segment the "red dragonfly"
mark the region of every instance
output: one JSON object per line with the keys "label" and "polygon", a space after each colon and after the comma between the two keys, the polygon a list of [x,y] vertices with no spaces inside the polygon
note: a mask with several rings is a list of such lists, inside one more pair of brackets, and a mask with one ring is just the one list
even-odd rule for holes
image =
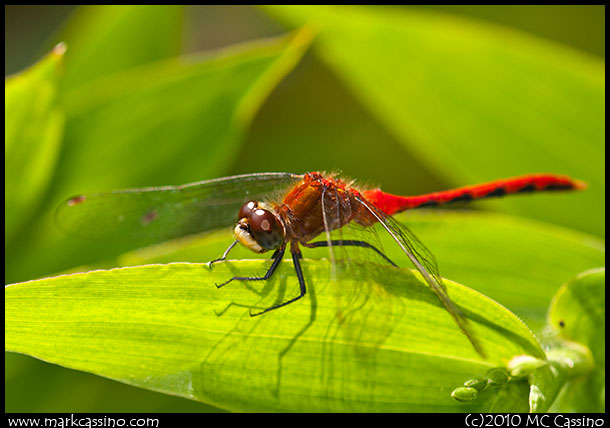
{"label": "red dragonfly", "polygon": [[[544,174],[529,175],[418,196],[399,196],[386,193],[379,189],[359,190],[352,184],[334,175],[313,172],[302,175],[286,173],[263,173],[234,176],[173,187],[147,188],[78,196],[69,199],[58,208],[56,219],[59,227],[70,233],[95,238],[120,236],[141,244],[149,244],[230,225],[237,214],[237,223],[234,227],[235,240],[219,259],[211,261],[209,265],[225,259],[238,242],[257,253],[273,251],[272,264],[264,275],[259,277],[234,277],[221,284],[216,284],[219,288],[235,280],[246,281],[258,281],[270,279],[281,262],[288,244],[300,287],[299,295],[282,303],[251,315],[256,316],[287,305],[301,299],[306,293],[306,285],[301,266],[301,246],[309,248],[341,246],[361,247],[377,253],[393,266],[398,266],[377,248],[364,240],[330,239],[330,232],[341,228],[351,222],[366,227],[379,223],[389,234],[419,272],[478,352],[483,356],[483,351],[460,310],[452,303],[443,284],[435,259],[422,243],[405,227],[392,218],[393,214],[415,208],[436,206],[459,201],[467,201],[519,193],[584,189],[586,184],[563,176]],[[324,232],[326,240],[312,241]]]}

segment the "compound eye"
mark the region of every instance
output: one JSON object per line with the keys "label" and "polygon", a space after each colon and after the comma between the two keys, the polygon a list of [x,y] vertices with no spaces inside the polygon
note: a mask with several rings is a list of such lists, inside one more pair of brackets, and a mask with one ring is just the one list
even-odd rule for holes
{"label": "compound eye", "polygon": [[254,238],[259,245],[268,250],[278,249],[284,240],[284,228],[276,216],[267,210],[261,209],[256,209],[250,213],[249,223],[251,232]]}
{"label": "compound eye", "polygon": [[238,215],[238,221],[242,219],[243,218],[248,218],[253,211],[258,208],[258,202],[254,201],[247,201],[241,208]]}

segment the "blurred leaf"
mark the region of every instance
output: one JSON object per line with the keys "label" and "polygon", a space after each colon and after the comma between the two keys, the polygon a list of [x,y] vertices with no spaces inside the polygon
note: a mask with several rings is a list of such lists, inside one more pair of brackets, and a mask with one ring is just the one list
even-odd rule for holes
{"label": "blurred leaf", "polygon": [[590,351],[593,360],[594,370],[589,373],[581,373],[566,386],[559,398],[557,406],[552,411],[559,409],[564,412],[605,412],[605,267],[585,272],[566,284],[557,293],[549,310],[549,324],[558,335],[560,339],[567,342],[564,346],[569,348],[574,343],[584,347]]}
{"label": "blurred leaf", "polygon": [[154,63],[102,78],[67,94],[65,101],[69,120],[66,138],[66,151],[62,166],[62,173],[68,175],[70,193],[80,193],[92,190],[110,190],[131,186],[179,184],[197,179],[217,177],[233,159],[243,140],[243,135],[257,109],[275,85],[296,65],[311,39],[310,32],[305,30],[283,37],[252,42],[212,52],[205,52]]}
{"label": "blurred leaf", "polygon": [[399,7],[329,6],[274,6],[264,7],[273,16],[294,26],[306,22],[318,30],[316,51],[341,76],[356,95],[405,146],[455,185],[463,185],[530,172],[552,172],[572,175],[589,183],[591,189],[573,199],[565,199],[551,212],[539,199],[502,201],[504,209],[603,235],[605,186],[604,141],[604,65],[602,60],[532,36],[492,24],[445,14]]}
{"label": "blurred leaf", "polygon": [[[310,31],[305,30],[289,36],[251,43],[218,51],[155,63],[99,79],[66,95],[65,100],[68,119],[64,147],[48,210],[21,240],[19,250],[9,253],[11,272],[30,272],[29,278],[64,269],[73,263],[103,259],[126,250],[101,243],[94,248],[87,243],[74,241],[59,252],[60,236],[52,228],[52,215],[60,200],[77,193],[115,189],[125,187],[186,182],[218,175],[233,159],[251,119],[270,91],[297,63],[311,39]],[[83,259],[73,259],[75,253]]]}
{"label": "blurred leaf", "polygon": [[598,359],[598,365],[603,368],[605,363],[605,268],[600,268],[584,272],[573,280],[563,285],[554,298],[549,313],[549,323],[562,339],[580,343],[588,347]]}
{"label": "blurred leaf", "polygon": [[125,70],[140,65],[175,56],[179,53],[183,22],[183,7],[174,5],[96,5],[94,6],[82,6],[77,9],[60,34],[60,40],[65,40],[70,48],[70,54],[66,59],[66,76],[64,82],[64,88],[69,90],[102,76]]}
{"label": "blurred leaf", "polygon": [[64,112],[57,106],[57,85],[66,45],[58,45],[50,54],[29,69],[16,75],[10,76],[5,80],[5,245],[18,235],[40,203],[41,196],[48,186],[55,167],[64,127]]}
{"label": "blurred leaf", "polygon": [[451,399],[450,392],[457,386],[492,367],[505,365],[513,356],[524,354],[544,359],[544,353],[527,327],[505,308],[473,290],[447,281],[448,292],[466,314],[489,357],[483,362],[429,288],[409,271],[368,264],[338,264],[337,281],[329,280],[329,262],[306,260],[303,269],[309,285],[305,299],[258,317],[249,317],[248,308],[260,309],[291,297],[299,288],[290,262],[285,262],[273,279],[263,284],[231,283],[218,290],[214,285],[234,275],[261,272],[268,262],[250,261],[219,263],[211,270],[200,264],[152,265],[62,276],[7,286],[5,290],[5,337],[7,350],[29,354],[46,361],[97,374],[137,386],[215,404],[231,410],[246,411],[502,411],[527,408],[527,388],[506,388],[484,395],[473,403],[461,404]]}

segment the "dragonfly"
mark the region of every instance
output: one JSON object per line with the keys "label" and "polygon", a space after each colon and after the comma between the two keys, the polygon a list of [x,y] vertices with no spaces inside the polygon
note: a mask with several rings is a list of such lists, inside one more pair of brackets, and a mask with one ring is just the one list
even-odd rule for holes
{"label": "dragonfly", "polygon": [[[68,199],[59,206],[56,213],[56,224],[68,233],[91,238],[105,239],[118,236],[142,245],[151,244],[206,231],[232,226],[235,239],[219,258],[208,263],[210,267],[215,263],[226,260],[229,253],[238,243],[257,253],[273,252],[271,265],[262,276],[235,276],[216,286],[220,288],[234,281],[265,281],[273,276],[289,248],[299,285],[299,295],[251,315],[257,316],[293,303],[307,295],[306,283],[301,266],[301,248],[334,247],[359,247],[381,256],[388,264],[397,267],[381,250],[365,240],[347,239],[331,239],[331,232],[353,223],[366,228],[379,224],[387,232],[420,274],[477,352],[484,357],[484,352],[465,317],[449,297],[433,255],[408,228],[391,216],[406,210],[522,193],[585,189],[585,183],[565,176],[550,174],[532,174],[416,196],[403,196],[387,193],[378,188],[361,190],[354,181],[342,178],[337,174],[311,172],[303,174],[281,173],[255,173],[208,180],[184,185],[122,190],[112,192],[76,196]],[[323,234],[324,239],[314,240]]]}

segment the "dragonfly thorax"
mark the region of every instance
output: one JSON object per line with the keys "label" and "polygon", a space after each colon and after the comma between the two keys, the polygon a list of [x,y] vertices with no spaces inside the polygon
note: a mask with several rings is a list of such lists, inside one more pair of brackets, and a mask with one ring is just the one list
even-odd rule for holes
{"label": "dragonfly thorax", "polygon": [[283,244],[285,237],[285,229],[283,224],[279,218],[270,210],[263,205],[255,201],[250,201],[243,205],[238,214],[238,222],[234,229],[234,233],[237,240],[245,246],[254,252],[261,253],[279,248]]}

